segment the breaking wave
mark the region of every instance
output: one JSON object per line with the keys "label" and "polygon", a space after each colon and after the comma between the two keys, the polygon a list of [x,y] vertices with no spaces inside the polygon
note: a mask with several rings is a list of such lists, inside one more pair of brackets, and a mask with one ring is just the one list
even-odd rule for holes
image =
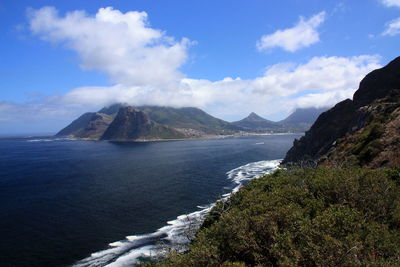
{"label": "breaking wave", "polygon": [[63,141],[68,141],[72,140],[71,138],[67,137],[62,137],[60,138],[43,138],[29,139],[25,141],[30,142],[46,142]]}
{"label": "breaking wave", "polygon": [[[142,259],[154,257],[166,252],[168,248],[173,248],[183,252],[193,236],[188,236],[199,228],[205,217],[215,205],[217,203],[212,203],[204,206],[198,206],[199,210],[191,213],[178,216],[175,220],[169,221],[165,226],[150,234],[127,236],[125,240],[118,241],[110,243],[108,249],[93,253],[88,257],[75,263],[73,267],[96,267],[100,266],[115,267],[131,266],[137,263]],[[271,160],[269,161],[263,161],[253,162],[239,167],[227,172],[228,179],[232,181],[234,186],[231,192],[223,195],[221,199],[228,199],[231,195],[239,190],[241,186],[253,179],[257,178],[278,168],[281,160]]]}

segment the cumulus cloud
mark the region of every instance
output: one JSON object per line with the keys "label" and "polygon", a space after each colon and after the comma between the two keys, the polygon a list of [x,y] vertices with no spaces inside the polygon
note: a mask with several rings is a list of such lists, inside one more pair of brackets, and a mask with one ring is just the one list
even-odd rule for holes
{"label": "cumulus cloud", "polygon": [[282,30],[278,30],[271,34],[262,36],[260,40],[256,44],[258,50],[263,51],[267,50],[271,48],[278,47],[290,52],[294,52],[302,48],[307,47],[320,41],[319,37],[319,33],[317,29],[324,21],[326,15],[324,11],[313,16],[307,20],[302,16],[298,22],[294,27]]}
{"label": "cumulus cloud", "polygon": [[188,106],[195,106],[204,109],[214,115],[229,120],[239,118],[245,114],[254,111],[265,116],[273,115],[279,113],[286,113],[296,107],[317,107],[330,106],[346,98],[350,98],[357,88],[360,81],[368,72],[380,67],[379,56],[364,55],[355,57],[315,57],[302,64],[286,63],[276,64],[268,67],[263,75],[254,79],[226,78],[222,80],[215,81],[185,78],[180,80],[174,88],[161,88],[150,86],[132,86],[120,84],[106,87],[84,87],[76,88],[64,95],[48,97],[43,102],[14,106],[4,102],[0,107],[1,114],[4,120],[11,113],[13,118],[29,114],[35,114],[35,117],[66,117],[71,118],[89,110],[95,110],[103,106],[118,102],[128,103],[132,105],[155,105],[181,107]]}
{"label": "cumulus cloud", "polygon": [[[360,81],[368,72],[380,67],[380,56],[364,55],[352,57],[314,57],[304,63],[281,63],[268,66],[263,74],[253,79],[227,78],[216,81],[186,77],[179,70],[187,57],[188,41],[176,41],[162,31],[151,28],[147,21],[147,15],[142,12],[132,12],[122,13],[111,8],[100,9],[94,17],[79,11],[69,13],[62,18],[53,7],[30,11],[30,26],[33,33],[50,42],[61,43],[78,53],[85,68],[102,70],[114,80],[114,86],[85,86],[73,89],[63,95],[53,95],[26,104],[16,104],[5,102],[0,103],[0,120],[4,121],[33,119],[37,121],[54,118],[65,118],[64,123],[83,112],[96,110],[104,106],[119,102],[127,103],[135,106],[144,105],[155,105],[181,107],[192,106],[202,108],[213,115],[228,120],[235,120],[252,111],[267,116],[286,113],[296,107],[327,106],[352,96]],[[322,12],[307,20],[301,19],[301,24],[318,26],[326,15]]]}
{"label": "cumulus cloud", "polygon": [[383,4],[388,7],[400,7],[400,0],[381,0],[382,4]]}
{"label": "cumulus cloud", "polygon": [[385,25],[387,26],[382,34],[383,35],[390,36],[394,36],[400,34],[400,18],[396,18],[398,19],[393,20]]}
{"label": "cumulus cloud", "polygon": [[103,71],[115,82],[127,85],[152,85],[161,86],[181,79],[183,75],[178,69],[187,60],[187,51],[190,41],[184,38],[178,42],[164,32],[150,27],[147,18],[147,13],[134,11],[123,13],[110,7],[100,8],[95,16],[91,16],[82,11],[76,11],[68,13],[64,16],[60,16],[54,7],[45,7],[40,9],[29,11],[29,22],[32,33],[39,36],[43,39],[55,43],[61,43],[78,53],[82,61],[82,67],[89,70],[94,69]]}
{"label": "cumulus cloud", "polygon": [[94,103],[105,105],[117,102],[125,102],[135,105],[141,105],[148,104],[180,107],[185,106],[193,106],[204,108],[213,114],[228,118],[237,116],[251,111],[255,111],[266,115],[286,111],[296,106],[304,107],[333,105],[339,101],[352,96],[362,78],[371,70],[381,67],[379,63],[380,56],[363,55],[354,57],[315,57],[303,64],[285,63],[276,64],[268,67],[263,75],[254,79],[227,78],[217,81],[185,78],[181,80],[177,86],[171,89],[148,87],[130,87],[119,84],[111,87],[85,87],[74,89],[63,97],[65,103],[73,103],[83,105]]}

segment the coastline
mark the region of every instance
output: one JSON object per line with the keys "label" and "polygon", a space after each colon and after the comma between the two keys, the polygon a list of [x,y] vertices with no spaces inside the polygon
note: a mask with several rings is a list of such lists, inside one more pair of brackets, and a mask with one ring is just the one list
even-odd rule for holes
{"label": "coastline", "polygon": [[[153,138],[155,139],[146,139],[124,140],[102,140],[90,138],[78,138],[70,136],[63,136],[66,138],[73,141],[98,141],[121,142],[140,142],[138,143],[147,142],[158,142],[175,141],[179,141],[202,140],[222,139],[229,138],[237,138],[249,136],[268,136],[291,135],[302,135],[306,132],[285,132],[281,133],[245,133],[225,135],[206,135],[197,137],[169,139]],[[56,136],[51,136],[54,137],[58,137]]]}

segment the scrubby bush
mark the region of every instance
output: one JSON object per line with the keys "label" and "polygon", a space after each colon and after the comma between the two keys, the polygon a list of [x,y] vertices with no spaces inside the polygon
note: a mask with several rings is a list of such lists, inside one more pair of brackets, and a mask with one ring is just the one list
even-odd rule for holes
{"label": "scrubby bush", "polygon": [[[149,264],[160,266],[397,266],[400,261],[400,195],[399,172],[395,170],[371,170],[359,168],[334,168],[319,167],[306,169],[297,168],[282,170],[253,181],[230,198],[228,207],[225,203],[223,212],[212,212],[186,253],[170,255],[164,262]],[[215,208],[220,210],[221,204]]]}

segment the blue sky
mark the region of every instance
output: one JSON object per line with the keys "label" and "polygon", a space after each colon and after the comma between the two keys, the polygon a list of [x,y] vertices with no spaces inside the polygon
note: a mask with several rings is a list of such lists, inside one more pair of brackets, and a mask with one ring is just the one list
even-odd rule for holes
{"label": "blue sky", "polygon": [[215,116],[228,120],[240,119],[252,111],[271,119],[280,120],[297,107],[331,105],[352,95],[362,77],[370,71],[384,65],[397,56],[400,37],[400,0],[307,1],[297,0],[269,1],[161,1],[142,0],[130,1],[24,1],[2,0],[0,4],[0,134],[30,132],[54,132],[80,114],[120,100],[134,105],[151,104],[177,106],[197,106]]}

